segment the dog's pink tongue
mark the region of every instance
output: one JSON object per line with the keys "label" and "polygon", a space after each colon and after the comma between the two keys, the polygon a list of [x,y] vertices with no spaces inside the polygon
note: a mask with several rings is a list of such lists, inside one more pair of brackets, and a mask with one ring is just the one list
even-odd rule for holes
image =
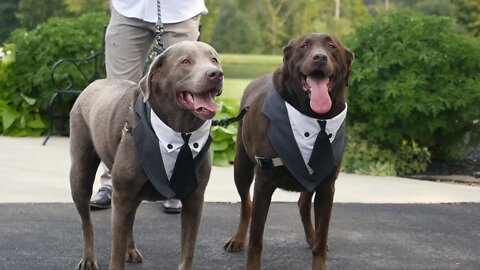
{"label": "dog's pink tongue", "polygon": [[326,113],[331,110],[332,102],[329,95],[328,86],[329,78],[324,78],[320,79],[314,78],[307,76],[307,82],[311,89],[311,94],[310,107],[315,113],[322,114]]}
{"label": "dog's pink tongue", "polygon": [[200,108],[204,108],[210,111],[215,112],[220,106],[214,102],[210,92],[206,92],[206,93],[199,95],[194,95],[194,106],[195,110],[198,110]]}

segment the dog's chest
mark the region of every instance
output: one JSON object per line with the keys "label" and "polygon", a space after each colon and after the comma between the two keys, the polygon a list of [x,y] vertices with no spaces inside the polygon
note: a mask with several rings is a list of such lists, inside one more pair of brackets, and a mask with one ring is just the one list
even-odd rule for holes
{"label": "dog's chest", "polygon": [[[180,198],[185,197],[194,190],[197,184],[196,173],[191,173],[189,179],[181,179],[183,184],[178,185],[169,180],[173,172],[181,160],[177,158],[185,143],[183,136],[179,135],[168,127],[164,123],[158,123],[154,115],[150,113],[151,109],[144,103],[141,94],[135,104],[135,111],[141,120],[138,123],[132,130],[132,134],[140,161],[143,169],[148,179],[160,194],[167,198],[175,197]],[[197,171],[200,166],[203,162],[203,159],[207,153],[212,140],[209,133],[211,123],[206,123],[194,134],[189,134],[188,144],[190,153],[190,160],[193,164],[187,168]],[[169,132],[170,136],[163,136]],[[158,127],[162,124],[166,127]],[[156,132],[160,133],[158,138]]]}
{"label": "dog's chest", "polygon": [[[281,162],[288,170],[306,189],[310,191],[314,190],[339,163],[343,155],[348,139],[344,128],[345,124],[346,109],[340,114],[332,119],[322,120],[323,124],[323,137],[327,142],[323,144],[319,143],[317,139],[322,129],[319,124],[319,120],[303,115],[283,100],[273,88],[268,93],[263,106],[262,111],[270,121],[270,126],[267,133],[268,139],[278,155]],[[331,137],[326,140],[325,135]],[[272,162],[276,160],[273,157]]]}

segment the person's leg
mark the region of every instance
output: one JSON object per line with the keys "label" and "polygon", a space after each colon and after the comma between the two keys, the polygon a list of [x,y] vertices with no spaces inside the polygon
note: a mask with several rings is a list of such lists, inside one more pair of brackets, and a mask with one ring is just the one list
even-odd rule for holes
{"label": "person's leg", "polygon": [[162,40],[166,48],[173,44],[178,42],[187,40],[194,41],[198,40],[200,34],[199,29],[200,24],[200,20],[201,14],[182,22],[169,24],[164,24],[164,32],[162,35]]}
{"label": "person's leg", "polygon": [[105,55],[107,78],[132,80],[134,82],[139,82],[142,76],[144,62],[151,46],[155,35],[154,30],[154,24],[143,21],[139,19],[125,17],[121,15],[112,8],[111,11],[111,18],[106,32],[105,41],[106,50]]}
{"label": "person's leg", "polygon": [[[180,41],[189,40],[194,41],[198,39],[199,35],[200,15],[197,16],[183,22],[171,24],[164,24],[164,32],[162,35],[162,40],[164,43],[165,48],[167,48],[171,45]],[[166,199],[163,205],[163,209],[165,213],[181,213],[182,204],[180,200],[176,199]]]}
{"label": "person's leg", "polygon": [[[111,17],[106,31],[105,40],[105,60],[107,74],[107,78],[118,79],[125,79],[137,82],[142,78],[143,64],[154,37],[154,25],[138,19],[128,18],[121,15],[112,7],[111,10]],[[90,204],[93,209],[106,209],[111,207],[111,177],[109,169],[102,163],[104,172],[101,177],[101,187],[97,193],[91,199]]]}
{"label": "person's leg", "polygon": [[111,207],[111,202],[112,184],[110,171],[103,162],[101,164],[103,169],[103,173],[100,178],[101,182],[101,186],[97,193],[93,196],[92,197],[90,201],[90,205],[91,209],[107,209]]}

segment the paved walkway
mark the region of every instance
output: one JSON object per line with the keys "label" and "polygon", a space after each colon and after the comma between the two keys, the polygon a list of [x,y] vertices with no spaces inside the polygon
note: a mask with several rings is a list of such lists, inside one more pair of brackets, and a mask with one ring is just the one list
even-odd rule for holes
{"label": "paved walkway", "polygon": [[[480,243],[480,186],[424,181],[394,177],[381,177],[341,174],[337,182],[334,208],[329,236],[328,270],[423,270],[427,269],[444,270],[478,270]],[[68,176],[70,162],[68,137],[52,137],[45,147],[41,145],[43,138],[13,138],[0,136],[0,270],[50,269],[55,270],[74,269],[81,256],[82,244],[79,219],[71,201]],[[211,179],[206,192],[206,200],[196,250],[195,269],[229,270],[245,268],[246,252],[230,253],[223,251],[222,246],[234,230],[239,216],[239,204],[226,202],[238,202],[238,197],[234,185],[232,167],[213,167]],[[306,244],[296,205],[298,194],[279,191],[275,193],[266,224],[264,239],[263,270],[284,269],[301,270],[310,268],[311,253]],[[166,214],[160,211],[159,203],[144,203],[139,207],[135,224],[136,243],[143,253],[145,263],[137,265],[129,265],[127,269],[177,269],[180,243],[179,216]],[[101,269],[107,269],[110,253],[110,210],[92,212],[95,225],[97,259]]]}
{"label": "paved walkway", "polygon": [[[43,138],[16,138],[0,136],[0,203],[45,202],[71,202],[69,183],[68,179],[70,162],[69,151],[69,139],[65,137],[52,137],[45,146],[41,145]],[[396,177],[384,177],[357,175],[341,173],[337,182],[336,187],[335,202],[360,203],[441,203],[464,202],[480,202],[480,186],[471,186],[459,184],[416,180]],[[213,167],[211,178],[206,191],[206,202],[235,202],[239,200],[233,181],[233,167]],[[277,190],[274,195],[273,201],[293,202],[297,200],[298,194]],[[99,179],[95,184],[96,189],[99,184]]]}

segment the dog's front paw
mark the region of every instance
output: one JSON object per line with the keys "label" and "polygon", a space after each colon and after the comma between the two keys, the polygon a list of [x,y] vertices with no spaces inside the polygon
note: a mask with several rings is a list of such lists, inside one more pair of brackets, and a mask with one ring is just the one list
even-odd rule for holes
{"label": "dog's front paw", "polygon": [[226,242],[224,246],[224,249],[229,252],[237,252],[243,250],[244,246],[244,241],[242,240],[240,240],[235,237],[233,237],[233,238]]}
{"label": "dog's front paw", "polygon": [[129,263],[141,263],[143,262],[143,258],[140,252],[136,249],[131,249],[126,251],[125,261]]}
{"label": "dog's front paw", "polygon": [[97,270],[99,269],[98,266],[95,261],[84,259],[81,260],[76,269],[77,270]]}

